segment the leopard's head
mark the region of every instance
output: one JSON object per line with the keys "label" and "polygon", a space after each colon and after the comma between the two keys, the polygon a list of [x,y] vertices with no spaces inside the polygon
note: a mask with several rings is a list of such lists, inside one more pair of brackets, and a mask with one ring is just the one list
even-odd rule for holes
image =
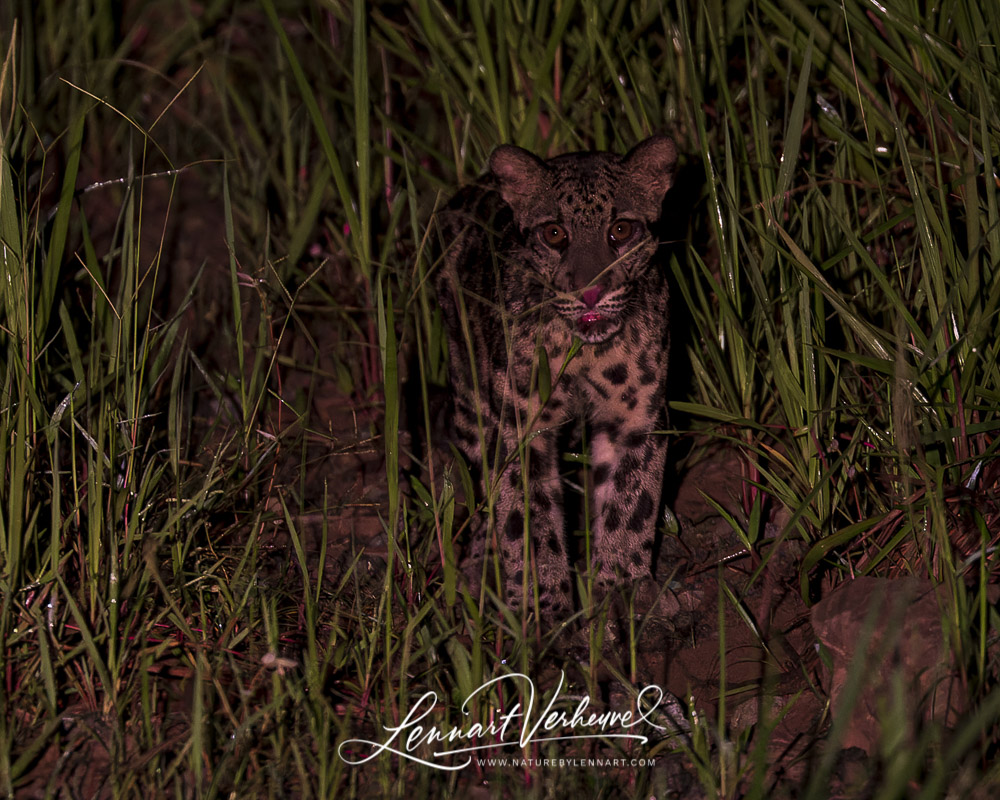
{"label": "leopard's head", "polygon": [[658,243],[649,230],[659,217],[664,196],[671,185],[677,154],[671,139],[657,135],[642,142],[622,157],[609,153],[572,153],[544,161],[527,151],[507,144],[494,150],[489,163],[501,197],[511,209],[521,236],[517,261],[532,271],[535,278],[551,291],[553,305],[583,342],[594,343],[607,340],[621,329],[629,300],[649,267]]}

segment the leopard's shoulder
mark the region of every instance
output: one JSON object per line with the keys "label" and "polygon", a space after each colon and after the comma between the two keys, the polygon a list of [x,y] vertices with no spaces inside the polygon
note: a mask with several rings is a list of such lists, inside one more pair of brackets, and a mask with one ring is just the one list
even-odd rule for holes
{"label": "leopard's shoulder", "polygon": [[515,246],[515,229],[513,213],[509,205],[503,201],[494,178],[488,174],[460,189],[438,213],[437,220],[440,233],[443,265],[437,276],[436,288],[448,322],[452,322],[448,311],[460,286],[469,301],[484,300],[482,312],[489,314],[490,310],[504,305],[500,284],[497,280],[495,267],[500,262],[508,263]]}
{"label": "leopard's shoulder", "polygon": [[458,190],[438,213],[438,225],[446,246],[456,241],[467,241],[478,244],[480,239],[484,240],[491,237],[495,240],[504,235],[507,229],[512,223],[512,215],[510,209],[503,201],[498,191],[495,179],[488,174]]}

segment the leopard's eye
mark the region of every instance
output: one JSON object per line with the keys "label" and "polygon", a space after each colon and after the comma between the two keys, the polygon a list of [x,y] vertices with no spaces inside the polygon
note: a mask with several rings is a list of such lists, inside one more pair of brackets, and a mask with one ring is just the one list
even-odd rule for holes
{"label": "leopard's eye", "polygon": [[558,249],[564,248],[568,243],[568,235],[565,229],[561,225],[554,223],[548,223],[540,227],[539,232],[542,239],[548,246]]}
{"label": "leopard's eye", "polygon": [[635,230],[634,224],[627,220],[621,219],[612,224],[609,230],[608,236],[611,244],[622,244],[631,238]]}

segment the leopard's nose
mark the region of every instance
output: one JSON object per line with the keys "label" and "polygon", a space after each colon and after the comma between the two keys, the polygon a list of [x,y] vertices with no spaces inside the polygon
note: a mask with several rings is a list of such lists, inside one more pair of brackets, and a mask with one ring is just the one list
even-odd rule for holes
{"label": "leopard's nose", "polygon": [[601,285],[596,285],[585,290],[582,295],[582,300],[588,308],[594,308],[601,298],[605,289]]}

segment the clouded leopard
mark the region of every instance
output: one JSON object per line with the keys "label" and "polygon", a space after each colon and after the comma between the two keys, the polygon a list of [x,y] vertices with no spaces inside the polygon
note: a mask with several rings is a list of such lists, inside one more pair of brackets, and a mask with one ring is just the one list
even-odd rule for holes
{"label": "clouded leopard", "polygon": [[537,573],[542,616],[555,620],[572,610],[571,568],[567,551],[559,433],[581,417],[587,423],[590,443],[593,549],[600,593],[649,575],[666,449],[664,430],[668,340],[668,286],[654,255],[659,244],[651,231],[659,218],[665,193],[670,188],[677,154],[670,138],[652,136],[623,156],[602,152],[579,152],[544,160],[509,144],[494,150],[485,176],[456,195],[442,216],[446,250],[438,291],[449,342],[449,373],[453,391],[455,437],[468,462],[480,473],[493,509],[493,526],[482,513],[475,536],[482,545],[494,531],[503,566],[506,601],[516,607],[532,603],[529,563]]}

